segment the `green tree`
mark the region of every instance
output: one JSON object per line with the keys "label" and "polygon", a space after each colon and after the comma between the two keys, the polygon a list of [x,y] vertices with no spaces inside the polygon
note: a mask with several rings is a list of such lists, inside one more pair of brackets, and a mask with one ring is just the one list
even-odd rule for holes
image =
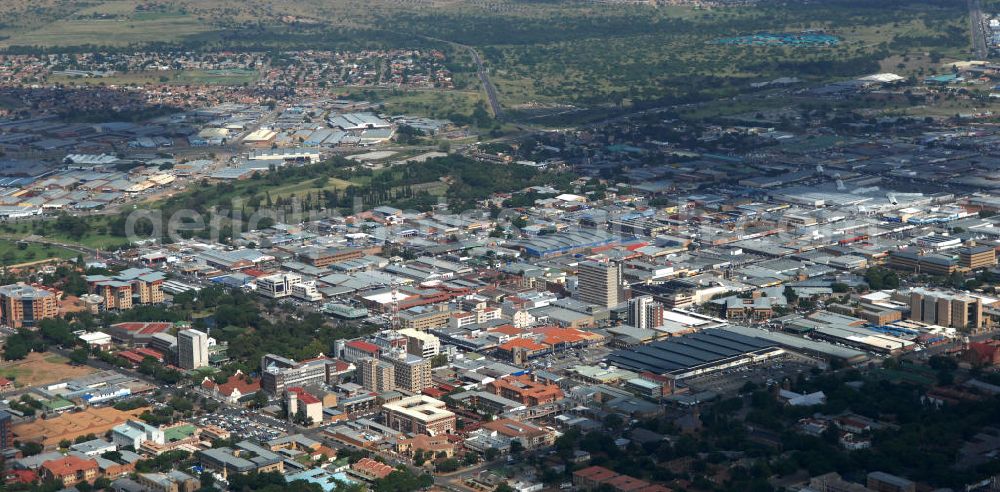
{"label": "green tree", "polygon": [[69,358],[72,362],[76,363],[81,365],[86,364],[89,358],[89,351],[85,348],[81,347],[76,349],[70,353]]}
{"label": "green tree", "polygon": [[453,472],[457,470],[461,466],[458,460],[454,458],[450,458],[437,463],[436,469],[438,472],[447,473]]}

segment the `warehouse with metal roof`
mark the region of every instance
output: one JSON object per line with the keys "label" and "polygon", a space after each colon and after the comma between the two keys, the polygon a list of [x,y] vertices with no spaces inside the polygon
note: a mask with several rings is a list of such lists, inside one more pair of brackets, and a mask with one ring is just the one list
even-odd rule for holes
{"label": "warehouse with metal roof", "polygon": [[773,342],[789,350],[806,354],[819,356],[829,359],[836,359],[851,364],[866,362],[869,358],[865,352],[851,348],[835,345],[831,343],[815,340],[811,340],[781,332],[775,332],[743,326],[729,325],[721,328],[721,329],[742,335],[765,339]]}
{"label": "warehouse with metal roof", "polygon": [[647,371],[667,376],[674,379],[682,379],[701,375],[729,368],[762,362],[784,354],[784,350],[778,347],[774,342],[719,329],[708,329],[699,332],[612,353],[607,359],[608,364],[636,371]]}

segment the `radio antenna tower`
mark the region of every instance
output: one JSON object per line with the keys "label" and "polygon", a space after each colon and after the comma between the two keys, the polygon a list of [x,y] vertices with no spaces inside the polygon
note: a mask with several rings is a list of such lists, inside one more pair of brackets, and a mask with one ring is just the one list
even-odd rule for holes
{"label": "radio antenna tower", "polygon": [[390,282],[391,305],[390,308],[390,329],[396,332],[399,328],[398,323],[399,304],[398,300],[399,292],[397,277],[393,276]]}

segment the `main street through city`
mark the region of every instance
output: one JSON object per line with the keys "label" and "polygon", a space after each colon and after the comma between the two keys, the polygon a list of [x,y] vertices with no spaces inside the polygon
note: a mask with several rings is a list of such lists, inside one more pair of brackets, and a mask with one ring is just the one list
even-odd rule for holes
{"label": "main street through city", "polygon": [[967,0],[969,12],[970,20],[971,37],[973,58],[977,60],[985,60],[989,57],[989,52],[987,44],[987,38],[986,19],[982,11],[980,0]]}

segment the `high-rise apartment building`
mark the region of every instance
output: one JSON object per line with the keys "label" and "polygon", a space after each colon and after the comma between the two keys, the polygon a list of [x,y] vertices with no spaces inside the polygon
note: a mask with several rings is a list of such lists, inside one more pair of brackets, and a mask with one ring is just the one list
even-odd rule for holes
{"label": "high-rise apartment building", "polygon": [[209,366],[208,353],[208,334],[194,329],[181,330],[177,335],[178,351],[178,363],[179,367],[189,370]]}
{"label": "high-rise apartment building", "polygon": [[0,287],[0,324],[13,328],[17,328],[34,326],[42,319],[56,317],[58,310],[58,302],[56,294],[48,290],[21,283],[17,283]]}
{"label": "high-rise apartment building", "polygon": [[112,277],[101,275],[88,275],[86,279],[90,292],[103,297],[103,309],[108,310],[126,310],[137,304],[155,304],[164,302],[162,286],[166,279],[164,273],[145,268],[131,268],[122,271]]}
{"label": "high-rise apartment building", "polygon": [[414,393],[420,393],[423,389],[432,385],[431,374],[431,365],[430,361],[419,356],[413,355],[400,350],[396,350],[382,356],[382,360],[393,365],[396,388],[405,390]]}
{"label": "high-rise apartment building", "polygon": [[608,308],[616,306],[620,301],[620,268],[616,263],[587,261],[581,263],[578,268],[578,298],[585,302]]}
{"label": "high-rise apartment building", "polygon": [[655,301],[651,295],[644,295],[629,300],[628,324],[637,328],[648,329],[663,325],[663,305]]}
{"label": "high-rise apartment building", "polygon": [[388,362],[373,358],[368,358],[358,361],[358,371],[361,386],[370,391],[380,393],[396,389],[395,378],[395,369],[394,365]]}

